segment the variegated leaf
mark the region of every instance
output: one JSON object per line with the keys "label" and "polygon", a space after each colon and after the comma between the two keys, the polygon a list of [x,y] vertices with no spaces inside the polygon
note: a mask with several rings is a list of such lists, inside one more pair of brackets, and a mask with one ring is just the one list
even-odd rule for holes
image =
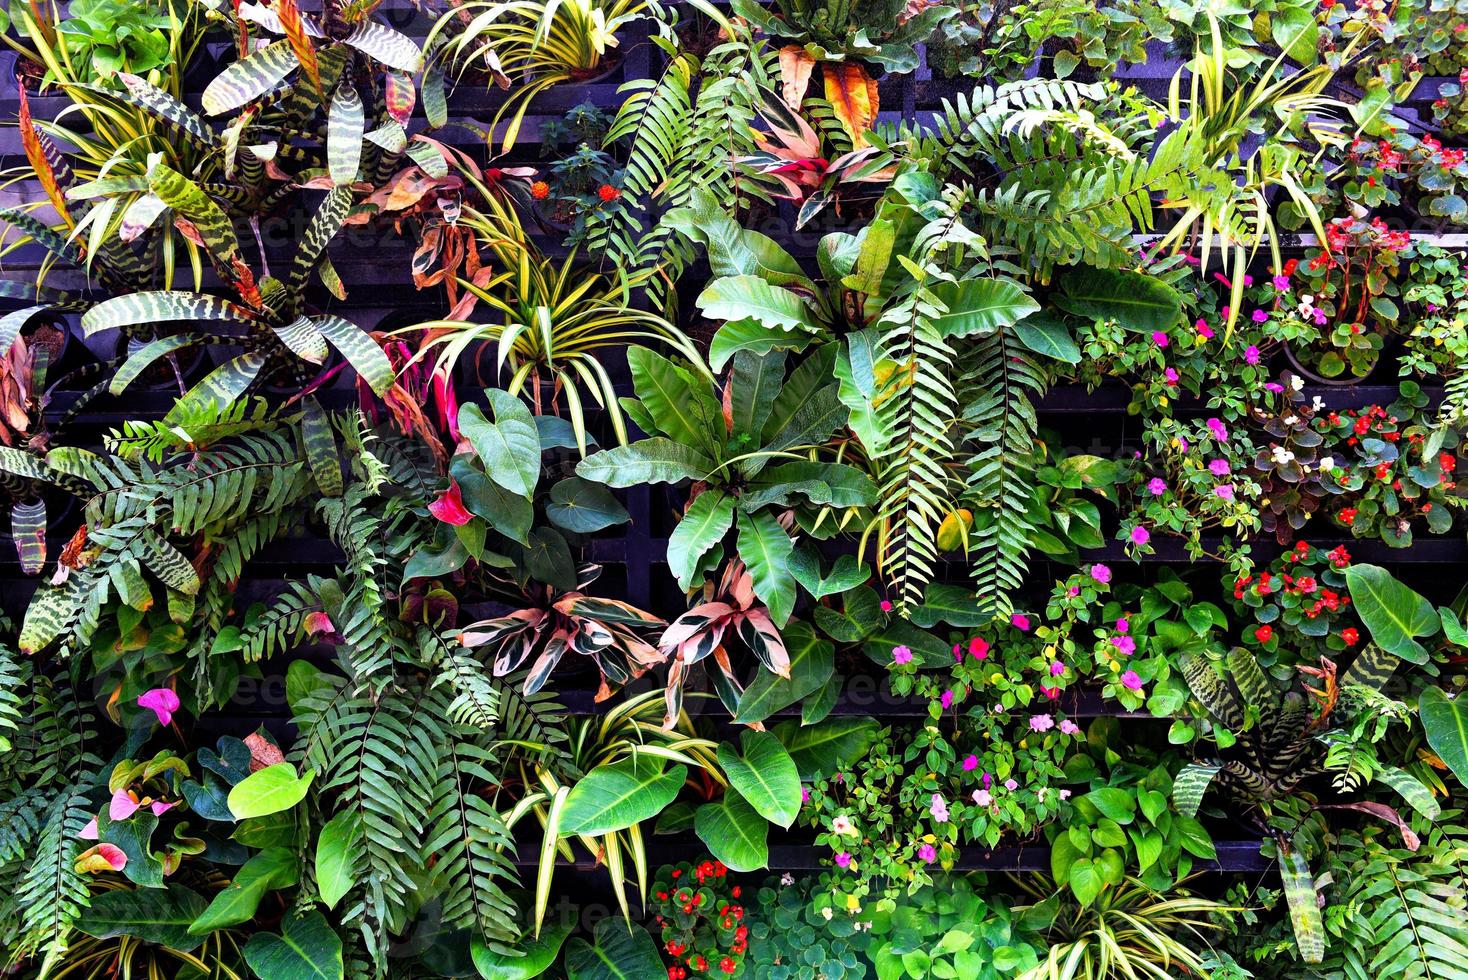
{"label": "variegated leaf", "polygon": [[324,362],[329,351],[325,338],[310,320],[304,317],[298,317],[289,324],[273,328],[276,335],[287,348],[306,361],[318,365]]}
{"label": "variegated leaf", "polygon": [[223,278],[234,282],[240,262],[240,248],[232,223],[223,210],[190,179],[163,164],[157,164],[149,174],[150,186],[153,192],[176,213],[188,219],[198,232],[207,250]]}
{"label": "variegated leaf", "polygon": [[37,305],[8,313],[0,318],[0,357],[6,355],[14,344],[21,331],[30,320],[36,316],[49,310],[49,305]]}
{"label": "variegated leaf", "polygon": [[341,354],[377,394],[382,395],[393,385],[395,375],[391,364],[383,350],[371,336],[355,324],[335,315],[324,315],[311,318],[312,323]]}
{"label": "variegated leaf", "polygon": [[47,514],[45,500],[39,499],[14,504],[11,509],[12,532],[21,569],[25,574],[34,575],[40,572],[46,560],[46,542]]}
{"label": "variegated leaf", "polygon": [[[164,124],[170,132],[196,147],[211,148],[218,144],[219,138],[208,123],[177,99],[138,76],[120,71],[116,77],[122,81],[127,93],[127,102],[141,109]],[[115,89],[95,89],[120,98]]]}
{"label": "variegated leaf", "polygon": [[219,115],[239,108],[271,91],[299,64],[288,40],[276,41],[230,65],[206,87],[202,97],[202,105],[208,115]]}
{"label": "variegated leaf", "polygon": [[1302,960],[1307,963],[1319,963],[1323,961],[1325,949],[1325,935],[1314,880],[1304,855],[1295,847],[1280,855],[1280,872],[1297,946]]}
{"label": "variegated leaf", "polygon": [[294,256],[287,286],[292,310],[298,309],[306,286],[313,269],[320,269],[329,243],[340,230],[351,208],[352,194],[348,188],[338,187],[327,193],[308,226]]}
{"label": "variegated leaf", "polygon": [[1190,764],[1182,769],[1174,780],[1173,791],[1173,801],[1179,812],[1188,817],[1195,817],[1208,788],[1219,771],[1219,767],[1214,765]]}
{"label": "variegated leaf", "polygon": [[328,171],[333,181],[339,185],[349,184],[356,180],[361,161],[365,116],[362,100],[348,77],[339,85],[332,96],[328,117],[327,143]]}
{"label": "variegated leaf", "polygon": [[294,0],[275,0],[275,10],[281,29],[290,45],[298,63],[320,97],[325,99],[315,48],[303,17]]}
{"label": "variegated leaf", "polygon": [[134,199],[123,214],[119,228],[119,237],[123,242],[130,243],[136,240],[154,224],[167,207],[164,201],[155,194],[150,192]]}
{"label": "variegated leaf", "polygon": [[[275,11],[261,4],[253,3],[242,3],[239,8],[238,14],[241,20],[259,25],[269,32],[282,35],[286,33],[284,25]],[[313,20],[302,17],[303,29],[307,36],[320,39],[325,35]]]}
{"label": "variegated leaf", "polygon": [[416,93],[412,77],[404,72],[388,71],[385,77],[384,105],[389,116],[401,125],[406,126],[412,114],[416,99]]}
{"label": "variegated leaf", "polygon": [[147,178],[142,176],[129,176],[125,177],[107,177],[74,185],[66,190],[66,196],[69,201],[83,201],[132,192],[148,192],[149,186]]}
{"label": "variegated leaf", "polygon": [[339,452],[331,424],[320,404],[314,396],[304,398],[302,420],[302,436],[308,463],[319,490],[325,497],[336,497],[342,494],[344,487]]}
{"label": "variegated leaf", "polygon": [[84,334],[89,336],[107,329],[168,322],[208,321],[253,324],[254,319],[248,310],[219,297],[183,291],[145,291],[112,298],[94,306],[83,315],[81,325]]}
{"label": "variegated leaf", "polygon": [[68,211],[64,190],[72,181],[72,175],[64,157],[60,153],[53,142],[36,128],[31,116],[25,84],[18,84],[17,89],[19,100],[18,121],[23,149],[31,167],[53,207],[68,227],[74,226],[74,220]]}
{"label": "variegated leaf", "polygon": [[27,607],[18,641],[19,651],[25,654],[33,654],[50,645],[72,620],[78,609],[80,596],[77,592],[64,586],[59,588],[43,588],[36,593]]}
{"label": "variegated leaf", "polygon": [[192,415],[200,414],[211,406],[222,409],[237,401],[257,379],[270,354],[264,351],[249,351],[234,358],[214,370],[177,401],[165,417],[165,423],[174,424]]}
{"label": "variegated leaf", "polygon": [[114,375],[108,387],[108,392],[114,395],[121,394],[149,367],[161,358],[180,349],[203,342],[204,338],[193,334],[178,334],[150,342],[131,352],[125,361]]}
{"label": "variegated leaf", "polygon": [[401,125],[390,119],[378,127],[365,133],[364,138],[392,155],[403,152],[407,144],[407,133]]}
{"label": "variegated leaf", "polygon": [[80,248],[27,212],[6,208],[0,208],[0,223],[5,223],[19,230],[54,255],[78,267],[83,264],[85,258]]}
{"label": "variegated leaf", "polygon": [[54,482],[55,478],[48,465],[46,459],[33,453],[11,447],[0,446],[0,471],[26,479]]}
{"label": "variegated leaf", "polygon": [[366,21],[360,23],[342,39],[344,43],[361,51],[388,68],[415,75],[423,66],[423,55],[417,44],[407,36],[374,22]]}
{"label": "variegated leaf", "polygon": [[188,559],[171,544],[152,530],[144,530],[139,536],[139,541],[146,554],[146,563],[149,570],[170,589],[188,595],[196,595],[201,585],[198,574]]}

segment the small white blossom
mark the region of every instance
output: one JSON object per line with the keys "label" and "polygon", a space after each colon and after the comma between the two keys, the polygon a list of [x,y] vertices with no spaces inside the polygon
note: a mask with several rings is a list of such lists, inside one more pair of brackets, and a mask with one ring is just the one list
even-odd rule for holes
{"label": "small white blossom", "polygon": [[1322,396],[1317,395],[1312,398],[1312,410],[1317,413],[1323,410],[1325,406]]}
{"label": "small white blossom", "polygon": [[1282,446],[1275,445],[1272,451],[1272,459],[1278,465],[1285,465],[1293,461],[1295,457],[1293,453]]}
{"label": "small white blossom", "polygon": [[1290,382],[1291,388],[1295,391],[1299,391],[1303,389],[1304,381],[1301,376],[1296,375],[1291,377]]}
{"label": "small white blossom", "polygon": [[827,921],[831,921],[833,917],[833,911],[831,907],[827,906],[822,909],[822,914]]}
{"label": "small white blossom", "polygon": [[794,875],[788,872],[781,876],[780,883],[783,887],[793,886],[795,882]]}
{"label": "small white blossom", "polygon": [[1336,464],[1332,456],[1325,456],[1320,459],[1319,464],[1319,468],[1321,472],[1328,472],[1334,469]]}
{"label": "small white blossom", "polygon": [[1299,421],[1297,416],[1293,415],[1288,415],[1283,420],[1284,424],[1291,426],[1295,425]]}

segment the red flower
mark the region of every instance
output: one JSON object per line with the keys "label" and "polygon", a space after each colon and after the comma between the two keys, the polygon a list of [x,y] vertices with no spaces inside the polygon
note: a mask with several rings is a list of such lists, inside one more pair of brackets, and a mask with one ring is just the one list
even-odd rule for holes
{"label": "red flower", "polygon": [[736,963],[731,957],[725,956],[720,960],[719,965],[720,969],[726,973],[732,974],[737,967]]}
{"label": "red flower", "polygon": [[621,195],[620,190],[609,184],[603,184],[598,189],[597,194],[603,202],[609,203],[618,199]]}
{"label": "red flower", "polygon": [[1359,635],[1357,629],[1349,627],[1341,631],[1341,639],[1347,647],[1353,646],[1359,641]]}
{"label": "red flower", "polygon": [[543,200],[549,197],[551,189],[547,182],[543,181],[536,181],[531,184],[530,191],[531,196],[536,200]]}
{"label": "red flower", "polygon": [[464,507],[459,485],[451,478],[449,487],[435,500],[427,506],[433,516],[446,523],[456,526],[467,525],[474,516]]}
{"label": "red flower", "polygon": [[1269,642],[1272,637],[1272,627],[1268,625],[1261,625],[1254,633],[1256,640],[1262,644]]}

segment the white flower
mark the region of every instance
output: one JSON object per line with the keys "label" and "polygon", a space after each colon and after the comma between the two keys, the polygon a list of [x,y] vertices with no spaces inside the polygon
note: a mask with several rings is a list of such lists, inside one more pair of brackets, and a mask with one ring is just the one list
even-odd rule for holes
{"label": "white flower", "polygon": [[1284,424],[1292,426],[1299,421],[1297,416],[1289,415],[1283,419]]}
{"label": "white flower", "polygon": [[1309,317],[1313,312],[1314,307],[1313,300],[1313,295],[1306,294],[1300,297],[1299,307],[1299,311],[1302,316]]}
{"label": "white flower", "polygon": [[1317,395],[1312,398],[1312,410],[1317,413],[1323,410],[1325,406],[1322,396]]}
{"label": "white flower", "polygon": [[794,875],[788,872],[781,876],[780,883],[783,887],[793,886],[795,882]]}
{"label": "white flower", "polygon": [[846,815],[838,815],[832,822],[832,830],[835,834],[857,836],[857,831],[852,822]]}
{"label": "white flower", "polygon": [[833,916],[833,911],[831,907],[828,906],[822,909],[822,913],[825,919],[828,921],[832,920]]}
{"label": "white flower", "polygon": [[1334,469],[1336,465],[1332,456],[1325,456],[1320,459],[1319,464],[1319,468],[1321,472],[1328,472]]}
{"label": "white flower", "polygon": [[1291,387],[1294,391],[1299,391],[1303,389],[1304,381],[1302,377],[1297,375],[1291,377],[1290,383]]}
{"label": "white flower", "polygon": [[1293,453],[1282,446],[1275,445],[1272,451],[1272,458],[1275,463],[1279,465],[1285,465],[1293,461],[1295,457]]}

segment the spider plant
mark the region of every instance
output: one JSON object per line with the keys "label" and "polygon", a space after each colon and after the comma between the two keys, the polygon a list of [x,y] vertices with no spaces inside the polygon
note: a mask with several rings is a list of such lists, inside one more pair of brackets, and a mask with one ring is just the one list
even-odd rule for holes
{"label": "spider plant", "polygon": [[[625,419],[611,378],[600,359],[608,351],[655,344],[668,346],[713,381],[691,338],[661,316],[629,308],[621,284],[578,265],[575,251],[560,261],[541,255],[521,226],[515,211],[467,171],[465,179],[477,185],[483,209],[466,207],[459,223],[473,229],[488,260],[472,280],[458,279],[459,286],[492,310],[495,322],[481,323],[450,319],[425,322],[405,329],[423,332],[423,342],[415,360],[437,350],[434,373],[445,371],[470,348],[495,347],[498,371],[509,371],[506,391],[530,399],[536,414],[560,414],[562,398],[582,456],[588,452],[583,389],[606,411],[619,444],[629,441]],[[646,280],[646,275],[629,279],[631,286]]]}
{"label": "spider plant", "polygon": [[439,56],[459,79],[472,68],[486,72],[500,88],[508,89],[514,82],[521,86],[506,98],[494,117],[490,134],[508,116],[508,123],[501,138],[501,154],[514,146],[529,104],[537,94],[563,82],[585,80],[603,71],[610,64],[609,50],[618,46],[617,31],[650,12],[658,12],[654,0],[476,0],[456,3],[438,20],[426,44],[431,51],[438,45]]}
{"label": "spider plant", "polygon": [[[1085,906],[1055,905],[1053,922],[1045,932],[1050,943],[1048,957],[1019,976],[1018,980],[1109,980],[1114,977],[1170,979],[1179,975],[1208,976],[1199,949],[1209,948],[1203,930],[1221,928],[1210,916],[1233,911],[1227,905],[1178,890],[1168,897],[1129,877],[1118,887],[1107,890],[1095,903]],[[1042,882],[1019,880],[1020,888],[1038,901],[1032,912],[1056,900],[1052,889]]]}

